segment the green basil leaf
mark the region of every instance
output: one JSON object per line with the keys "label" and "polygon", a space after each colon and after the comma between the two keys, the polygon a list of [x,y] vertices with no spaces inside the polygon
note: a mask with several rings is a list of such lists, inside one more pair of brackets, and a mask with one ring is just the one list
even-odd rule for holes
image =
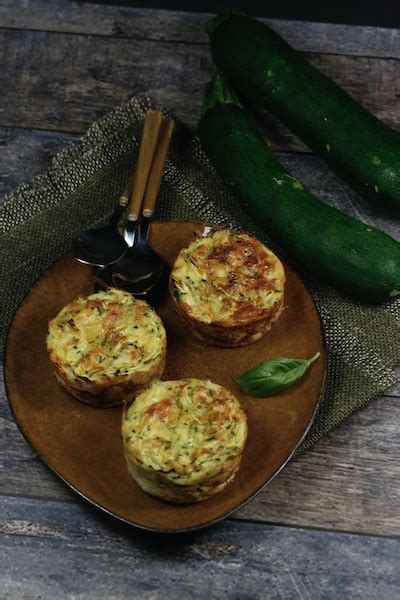
{"label": "green basil leaf", "polygon": [[318,351],[311,359],[297,359],[281,357],[277,357],[263,362],[257,366],[247,371],[235,379],[243,391],[250,395],[261,398],[270,396],[283,390],[291,386],[299,380],[305,373],[310,365],[319,358],[320,354]]}

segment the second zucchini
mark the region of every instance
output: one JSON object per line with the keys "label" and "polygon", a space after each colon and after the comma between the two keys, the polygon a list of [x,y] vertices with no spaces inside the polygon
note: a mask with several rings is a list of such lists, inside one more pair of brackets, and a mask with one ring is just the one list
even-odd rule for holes
{"label": "second zucchini", "polygon": [[322,157],[332,169],[359,193],[375,202],[387,206],[400,214],[400,133],[390,128],[366,110],[334,82],[313,66],[269,27],[252,18],[234,14],[225,14],[214,18],[207,24],[214,62],[244,97],[265,107],[274,114],[318,155]]}
{"label": "second zucchini", "polygon": [[387,235],[320,201],[297,180],[288,173],[269,148],[251,120],[221,75],[217,73],[208,89],[198,130],[201,141],[211,162],[219,174],[244,203],[245,207],[281,247],[300,265],[310,272],[341,290],[363,301],[384,301],[400,295],[400,244]]}

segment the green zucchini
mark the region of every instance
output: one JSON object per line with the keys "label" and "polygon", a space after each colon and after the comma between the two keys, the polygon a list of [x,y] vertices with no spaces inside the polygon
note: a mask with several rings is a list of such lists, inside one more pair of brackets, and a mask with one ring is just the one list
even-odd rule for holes
{"label": "green zucchini", "polygon": [[244,203],[244,207],[280,246],[285,253],[312,274],[362,301],[384,301],[400,295],[400,244],[387,235],[320,201],[296,179],[288,173],[269,148],[247,113],[243,108],[221,74],[217,74],[209,85],[205,98],[198,131],[201,142],[212,164],[221,177],[232,189]]}
{"label": "green zucchini", "polygon": [[276,116],[301,139],[359,194],[370,199],[379,205],[388,207],[400,214],[400,132],[393,130],[367,111],[334,82],[309,63],[276,33],[266,25],[252,18],[229,13],[215,17],[206,25],[210,36],[213,60],[243,97],[265,107]]}

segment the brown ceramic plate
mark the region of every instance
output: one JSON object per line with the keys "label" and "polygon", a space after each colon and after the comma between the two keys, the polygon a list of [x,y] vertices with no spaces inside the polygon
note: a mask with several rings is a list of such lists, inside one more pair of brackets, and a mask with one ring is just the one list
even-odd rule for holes
{"label": "brown ceramic plate", "polygon": [[[236,394],[248,413],[249,432],[240,469],[234,481],[221,494],[201,503],[182,506],[176,506],[150,497],[130,479],[125,465],[120,436],[121,408],[99,409],[81,403],[70,396],[57,384],[46,351],[45,342],[48,320],[77,295],[93,292],[93,270],[77,263],[69,256],[65,256],[46,272],[31,290],[16,312],[9,333],[6,350],[5,374],[8,397],[16,421],[25,437],[45,463],[72,488],[96,506],[124,521],[145,529],[166,532],[193,530],[213,523],[232,513],[256,494],[286,463],[303,438],[313,421],[324,387],[326,367],[326,353],[320,318],[311,296],[296,273],[286,265],[287,287],[284,313],[265,338],[254,344],[239,349],[224,349],[202,345],[191,337],[175,313],[172,300],[166,292],[157,309],[167,329],[168,345],[165,379],[192,377],[211,380],[226,387]],[[264,359],[279,355],[306,358],[318,352],[322,353],[320,359],[314,363],[303,380],[290,389],[267,399],[256,399],[242,394],[232,379]],[[176,222],[153,223],[151,239],[153,246],[171,266],[180,249],[188,244],[202,228],[201,224]]]}

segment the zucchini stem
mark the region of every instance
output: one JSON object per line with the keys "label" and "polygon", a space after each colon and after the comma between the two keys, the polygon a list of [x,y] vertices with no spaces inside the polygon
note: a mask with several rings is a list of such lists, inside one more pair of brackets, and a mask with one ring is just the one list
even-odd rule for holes
{"label": "zucchini stem", "polygon": [[219,26],[223,22],[228,19],[232,15],[236,14],[241,16],[240,12],[233,9],[223,9],[215,16],[206,22],[205,27],[207,33],[210,37]]}
{"label": "zucchini stem", "polygon": [[221,72],[217,71],[211,81],[207,84],[204,98],[201,110],[201,114],[205,114],[209,110],[218,104],[232,104],[241,108],[243,107],[236,94],[229,85],[225,77]]}

